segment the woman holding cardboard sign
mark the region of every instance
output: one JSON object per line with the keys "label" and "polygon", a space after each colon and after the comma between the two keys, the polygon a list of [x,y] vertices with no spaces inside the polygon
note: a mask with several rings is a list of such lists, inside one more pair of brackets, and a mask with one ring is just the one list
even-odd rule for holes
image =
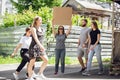
{"label": "woman holding cardboard sign", "polygon": [[55,74],[54,72],[55,76],[58,72],[59,66],[59,61],[61,58],[61,73],[64,73],[65,65],[65,55],[66,51],[65,46],[65,41],[70,32],[71,28],[71,24],[70,26],[66,33],[65,32],[64,28],[61,24],[58,28],[58,29],[57,33],[54,28],[54,19],[52,22],[52,31],[56,40],[55,54]]}

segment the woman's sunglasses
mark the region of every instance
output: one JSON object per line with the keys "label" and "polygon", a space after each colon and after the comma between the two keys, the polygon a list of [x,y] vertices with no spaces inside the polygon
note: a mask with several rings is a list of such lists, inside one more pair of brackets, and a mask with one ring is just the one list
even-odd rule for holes
{"label": "woman's sunglasses", "polygon": [[63,30],[63,28],[59,28],[59,30]]}

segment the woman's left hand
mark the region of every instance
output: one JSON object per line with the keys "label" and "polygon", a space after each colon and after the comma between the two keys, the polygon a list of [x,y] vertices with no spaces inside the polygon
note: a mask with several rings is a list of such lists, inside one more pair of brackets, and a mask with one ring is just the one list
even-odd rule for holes
{"label": "woman's left hand", "polygon": [[91,45],[90,50],[92,50],[96,47],[92,46]]}

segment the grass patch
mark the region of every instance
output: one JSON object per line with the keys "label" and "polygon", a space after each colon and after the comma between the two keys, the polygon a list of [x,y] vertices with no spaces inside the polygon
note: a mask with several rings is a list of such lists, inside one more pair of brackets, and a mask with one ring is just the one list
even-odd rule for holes
{"label": "grass patch", "polygon": [[[110,62],[111,58],[109,57],[104,58],[106,57],[102,58],[102,61],[105,62]],[[92,62],[97,62],[97,61],[96,57],[94,57]]]}
{"label": "grass patch", "polygon": [[[21,62],[21,57],[19,56],[15,56],[17,57],[12,58],[9,56],[5,56],[7,57],[0,56],[0,64],[6,64],[19,63]],[[79,64],[77,57],[65,57],[65,64],[69,64],[70,65],[75,64]],[[48,64],[55,64],[55,57],[53,56],[54,57],[50,57],[49,60]],[[102,58],[102,61],[105,62],[110,62],[110,59],[112,58]],[[97,62],[96,58],[93,58],[93,63],[96,63]],[[84,61],[84,58],[83,59]]]}
{"label": "grass patch", "polygon": [[21,57],[17,56],[13,58],[12,58],[9,56],[6,57],[0,56],[0,64],[7,64],[16,63],[20,63],[21,61]]}
{"label": "grass patch", "polygon": [[[79,64],[78,60],[76,59],[78,58],[69,57],[65,57],[65,64]],[[51,57],[50,59],[49,57],[49,62],[47,63],[51,64],[55,64],[55,57]]]}

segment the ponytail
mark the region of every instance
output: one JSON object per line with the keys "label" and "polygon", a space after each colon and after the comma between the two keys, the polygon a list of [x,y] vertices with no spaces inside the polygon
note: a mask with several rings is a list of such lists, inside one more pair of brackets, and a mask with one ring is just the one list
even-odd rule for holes
{"label": "ponytail", "polygon": [[29,30],[30,30],[30,27],[27,27],[25,30],[25,32],[27,32],[23,34],[25,35],[22,36],[26,36],[26,34]]}

